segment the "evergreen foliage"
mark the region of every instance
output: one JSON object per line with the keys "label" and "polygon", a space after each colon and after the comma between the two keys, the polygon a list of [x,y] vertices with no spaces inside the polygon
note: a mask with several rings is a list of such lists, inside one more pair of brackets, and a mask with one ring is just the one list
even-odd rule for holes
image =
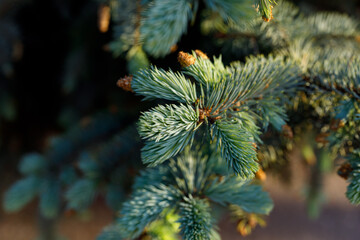
{"label": "evergreen foliage", "polygon": [[[233,170],[243,178],[251,178],[258,169],[258,165],[256,161],[256,150],[252,145],[259,140],[258,136],[259,132],[253,118],[245,116],[250,113],[256,115],[256,105],[260,105],[264,99],[268,101],[273,99],[273,103],[281,104],[296,91],[300,79],[299,75],[300,71],[294,64],[281,58],[269,58],[259,57],[249,58],[245,65],[234,63],[229,67],[225,67],[220,60],[215,58],[213,63],[207,58],[199,56],[194,52],[192,56],[184,54],[195,63],[185,67],[182,73],[176,73],[155,68],[148,70],[142,70],[135,74],[131,83],[132,90],[139,95],[144,94],[146,99],[157,97],[182,102],[178,107],[176,105],[160,106],[142,114],[139,123],[139,132],[141,137],[147,141],[142,151],[142,158],[143,162],[154,166],[174,156],[186,146],[192,143],[196,132],[200,130],[200,125],[207,125],[211,139],[215,139],[221,149],[222,156]],[[262,118],[266,118],[279,129],[286,118],[284,111],[280,109],[280,114],[275,114],[264,111],[261,112]],[[192,83],[185,75],[193,78],[196,82]]]}
{"label": "evergreen foliage", "polygon": [[[128,68],[129,72],[133,73],[142,68],[146,68],[149,64],[147,55],[158,58],[163,57],[177,49],[176,45],[179,41],[182,35],[186,34],[189,24],[192,25],[198,14],[198,7],[202,2],[199,0],[160,0],[144,1],[108,0],[103,2],[107,3],[111,7],[112,18],[116,24],[114,28],[114,41],[109,45],[115,55],[120,55],[127,51]],[[272,9],[275,2],[271,0],[266,0],[256,1],[256,8],[255,10],[253,0],[203,0],[208,11],[219,16],[224,22],[240,23],[246,19],[253,19],[256,15],[257,10],[266,22],[272,18]]]}
{"label": "evergreen foliage", "polygon": [[181,234],[184,239],[199,240],[204,240],[211,239],[211,232],[212,228],[211,219],[212,219],[209,212],[210,207],[206,201],[202,199],[193,198],[190,194],[189,197],[184,197],[183,201],[180,205],[180,211],[179,215],[182,217],[178,220],[181,224],[180,228],[182,229]]}
{"label": "evergreen foliage", "polygon": [[[326,166],[343,159],[338,173],[350,182],[346,194],[351,203],[360,205],[360,22],[344,14],[323,12],[306,14],[293,4],[285,1],[261,0],[254,1],[246,0],[204,0],[202,5],[199,0],[100,0],[103,20],[111,13],[114,24],[114,40],[109,46],[115,55],[126,54],[128,72],[134,74],[118,80],[118,86],[158,105],[140,114],[137,131],[144,144],[140,152],[134,126],[114,109],[84,119],[61,135],[51,139],[48,149],[43,153],[25,154],[19,164],[19,171],[23,176],[5,194],[3,204],[6,211],[13,212],[19,210],[38,196],[41,216],[50,219],[55,219],[67,210],[83,211],[90,207],[96,197],[102,194],[108,206],[119,213],[115,222],[104,229],[97,240],[131,239],[188,240],[220,239],[216,225],[217,218],[214,209],[227,209],[239,220],[238,231],[246,236],[256,224],[264,225],[263,217],[269,214],[274,205],[268,193],[263,190],[259,180],[264,179],[263,170],[275,170],[288,162],[287,154],[295,144],[303,143],[301,131],[310,131],[310,141],[301,146],[306,160],[313,157],[317,162],[312,168],[311,186],[307,197],[309,208],[317,208],[321,194],[318,181],[326,170]],[[182,68],[178,71],[151,66],[148,57],[161,58],[176,50],[176,45],[200,15],[201,32],[211,37],[224,52],[223,56],[210,58],[198,49],[189,54],[179,51],[178,60]],[[11,119],[15,118],[15,110],[10,97],[0,90],[0,118]],[[147,167],[134,180],[132,192],[126,201],[127,188],[134,173],[129,167],[140,168],[134,160],[140,158]],[[68,82],[62,87],[68,92],[73,91],[75,87]],[[228,62],[235,57],[243,61]],[[200,14],[199,6],[206,9]],[[73,54],[79,57],[82,51]]]}
{"label": "evergreen foliage", "polygon": [[[218,239],[217,234],[213,226],[210,208],[210,199],[214,203],[218,203],[225,207],[232,205],[236,205],[248,212],[255,212],[261,214],[267,214],[271,211],[273,204],[268,194],[262,190],[261,186],[255,184],[244,180],[234,175],[229,175],[227,167],[222,164],[219,155],[216,151],[210,156],[205,153],[209,150],[205,147],[196,147],[192,149],[188,146],[179,157],[159,166],[145,170],[135,181],[135,188],[131,198],[123,204],[116,226],[120,231],[122,237],[133,239],[141,235],[149,224],[159,218],[163,212],[167,213],[173,211],[177,212],[181,230],[179,234],[185,239]],[[158,174],[158,178],[153,179],[154,171]]]}
{"label": "evergreen foliage", "polygon": [[[126,169],[127,165],[118,159],[138,157],[131,152],[137,148],[138,144],[134,135],[134,126],[124,130],[119,130],[125,122],[117,113],[105,112],[100,114],[92,119],[86,119],[80,124],[74,127],[62,136],[53,139],[52,144],[44,154],[32,153],[24,156],[18,167],[24,178],[15,183],[8,191],[4,199],[4,206],[7,211],[17,211],[37,196],[40,198],[39,209],[44,218],[53,219],[66,209],[62,208],[65,204],[67,209],[78,211],[83,211],[91,205],[96,195],[103,194],[109,207],[115,210],[120,209],[121,201],[125,194],[124,186],[127,182]],[[104,139],[98,144],[99,139]]]}
{"label": "evergreen foliage", "polygon": [[[345,14],[323,12],[306,15],[299,11],[297,7],[287,1],[279,1],[273,12],[275,17],[271,22],[267,23],[255,20],[245,21],[241,26],[225,22],[220,19],[209,16],[203,25],[203,31],[209,34],[221,34],[217,43],[239,55],[243,54],[256,53],[263,51],[282,56],[297,64],[301,70],[298,74],[304,78],[305,88],[296,88],[305,92],[309,99],[302,103],[313,108],[318,118],[325,118],[332,119],[327,127],[332,132],[319,134],[330,136],[325,141],[330,143],[323,146],[333,152],[343,155],[351,154],[359,148],[358,141],[358,125],[355,120],[359,110],[358,106],[359,92],[359,57],[360,51],[358,39],[360,35],[359,22]],[[261,111],[267,113],[263,119],[264,127],[269,122],[279,130],[284,124],[286,119],[284,104],[278,108],[267,105],[272,102],[264,96],[265,104],[259,104]],[[281,102],[289,103],[290,109],[295,112],[301,109],[291,109],[291,105],[295,107],[298,97],[293,97]],[[354,189],[358,184],[355,179],[350,188]],[[350,197],[351,202],[356,202],[354,198]],[[347,147],[347,142],[354,145]],[[356,196],[347,194],[347,196]]]}
{"label": "evergreen foliage", "polygon": [[4,200],[4,209],[7,211],[17,211],[32,200],[35,197],[39,190],[41,182],[39,178],[30,176],[21,180],[20,180],[13,185],[8,191],[5,195]]}

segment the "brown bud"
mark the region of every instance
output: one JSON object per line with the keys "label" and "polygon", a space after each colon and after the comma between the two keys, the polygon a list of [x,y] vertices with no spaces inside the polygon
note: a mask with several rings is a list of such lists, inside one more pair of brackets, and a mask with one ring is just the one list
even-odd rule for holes
{"label": "brown bud", "polygon": [[270,22],[273,18],[272,10],[273,6],[270,6],[270,16],[268,19],[266,16],[262,16],[262,19],[266,22]]}
{"label": "brown bud", "polygon": [[237,225],[237,231],[244,237],[250,234],[251,232],[251,227],[248,226],[241,222]]}
{"label": "brown bud", "polygon": [[255,176],[258,180],[263,181],[267,180],[266,179],[266,173],[260,168],[255,174]]}
{"label": "brown bud", "polygon": [[173,53],[174,52],[178,49],[178,45],[176,44],[172,45],[170,48],[170,52]]}
{"label": "brown bud", "polygon": [[287,138],[290,139],[294,138],[293,137],[293,132],[290,126],[286,124],[282,126],[282,135]]}
{"label": "brown bud", "polygon": [[349,163],[345,163],[341,165],[337,172],[338,175],[346,180],[347,180],[350,174],[353,170],[350,164]]}
{"label": "brown bud", "polygon": [[130,74],[130,76],[126,76],[122,78],[117,81],[117,86],[123,89],[123,90],[133,92],[132,87],[131,89],[131,85],[132,79],[133,78]]}
{"label": "brown bud", "polygon": [[211,109],[210,109],[204,108],[206,109],[199,109],[199,121],[203,121],[205,118],[210,116]]}
{"label": "brown bud", "polygon": [[111,14],[110,7],[106,5],[102,4],[103,5],[100,5],[98,12],[98,25],[100,32],[104,33],[108,31],[109,27],[110,20]]}
{"label": "brown bud", "polygon": [[315,139],[316,142],[320,143],[324,143],[325,144],[330,142],[328,141],[327,138],[329,135],[329,133],[321,133],[317,135]]}
{"label": "brown bud", "polygon": [[248,223],[249,225],[252,229],[256,227],[257,223],[256,215],[252,213],[250,215],[249,213],[248,219]]}
{"label": "brown bud", "polygon": [[240,111],[241,102],[240,101],[236,101],[235,103],[234,101],[234,106],[233,110],[236,111]]}
{"label": "brown bud", "polygon": [[182,51],[180,51],[178,55],[178,59],[177,57],[179,63],[180,63],[182,67],[186,67],[190,66],[194,64],[196,60],[195,57],[189,54]]}
{"label": "brown bud", "polygon": [[202,58],[205,59],[209,59],[207,55],[200,50],[195,50],[195,52],[197,56]]}
{"label": "brown bud", "polygon": [[330,123],[330,129],[333,131],[339,130],[338,129],[343,127],[345,124],[343,120],[337,119],[332,119]]}

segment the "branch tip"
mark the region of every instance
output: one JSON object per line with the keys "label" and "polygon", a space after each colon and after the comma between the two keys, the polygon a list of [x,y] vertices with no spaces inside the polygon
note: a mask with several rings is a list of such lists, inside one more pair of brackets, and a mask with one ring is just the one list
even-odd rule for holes
{"label": "branch tip", "polygon": [[133,77],[131,74],[130,76],[126,76],[122,78],[120,78],[117,82],[117,86],[121,88],[126,91],[133,92],[132,87],[131,89],[131,84]]}

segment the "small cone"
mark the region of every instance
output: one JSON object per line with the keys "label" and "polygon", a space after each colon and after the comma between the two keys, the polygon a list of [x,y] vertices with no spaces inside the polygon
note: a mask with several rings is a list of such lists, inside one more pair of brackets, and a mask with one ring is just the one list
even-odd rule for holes
{"label": "small cone", "polygon": [[255,177],[261,181],[265,181],[266,179],[266,174],[261,168],[255,173]]}
{"label": "small cone", "polygon": [[338,175],[346,180],[347,180],[350,174],[353,170],[350,164],[349,163],[345,163],[341,165],[337,172]]}
{"label": "small cone", "polygon": [[178,55],[178,59],[177,57],[179,63],[180,63],[182,67],[186,67],[190,66],[194,64],[196,60],[195,57],[194,57],[191,55],[182,51],[180,51]]}
{"label": "small cone", "polygon": [[204,58],[202,59],[207,59],[208,60],[209,59],[207,55],[203,52],[200,50],[195,50],[196,55],[199,57]]}
{"label": "small cone", "polygon": [[117,82],[117,86],[123,89],[123,90],[133,92],[132,88],[131,87],[132,76],[125,76],[125,77],[118,80]]}

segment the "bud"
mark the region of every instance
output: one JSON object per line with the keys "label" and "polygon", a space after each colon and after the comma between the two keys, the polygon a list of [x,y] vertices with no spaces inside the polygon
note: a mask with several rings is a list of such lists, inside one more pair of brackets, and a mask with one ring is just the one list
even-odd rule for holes
{"label": "bud", "polygon": [[255,228],[257,226],[257,222],[256,215],[254,213],[250,213],[248,217],[248,223],[251,228]]}
{"label": "bud", "polygon": [[270,22],[273,18],[272,10],[273,6],[270,6],[270,16],[267,16],[263,15],[262,18],[265,22]]}
{"label": "bud", "polygon": [[200,122],[204,121],[204,119],[209,117],[212,109],[211,108],[209,109],[206,108],[202,109],[200,107],[199,112],[199,120]]}
{"label": "bud", "polygon": [[175,44],[170,47],[170,51],[171,53],[175,52],[178,48],[177,44]]}
{"label": "bud", "polygon": [[321,133],[317,135],[315,139],[316,142],[325,144],[330,142],[327,140],[329,139],[327,139],[330,134],[328,133]]}
{"label": "bud", "polygon": [[131,82],[133,77],[130,75],[131,76],[126,76],[122,78],[117,81],[117,86],[123,89],[123,90],[133,92],[132,88],[131,87]]}
{"label": "bud", "polygon": [[191,55],[182,51],[180,51],[178,55],[178,59],[177,57],[179,63],[180,63],[182,67],[188,67],[194,64],[196,60],[195,57],[194,57]]}
{"label": "bud", "polygon": [[255,176],[258,180],[263,181],[267,180],[266,179],[266,173],[260,168],[255,174]]}
{"label": "bud", "polygon": [[110,7],[106,5],[102,4],[103,5],[100,5],[98,12],[98,25],[100,32],[104,33],[108,31],[109,27],[110,19],[111,16],[110,11]]}
{"label": "bud", "polygon": [[196,55],[201,58],[209,60],[207,59],[209,59],[207,55],[200,50],[195,50]]}
{"label": "bud", "polygon": [[249,235],[251,232],[251,227],[244,222],[245,221],[240,221],[237,226],[237,230],[241,235],[242,236],[244,237]]}
{"label": "bud", "polygon": [[333,131],[335,131],[339,129],[340,128],[344,127],[345,124],[343,120],[337,119],[332,119],[330,123],[330,129]]}
{"label": "bud", "polygon": [[346,180],[347,180],[350,174],[353,170],[350,164],[349,163],[345,163],[341,165],[337,172],[338,175]]}

